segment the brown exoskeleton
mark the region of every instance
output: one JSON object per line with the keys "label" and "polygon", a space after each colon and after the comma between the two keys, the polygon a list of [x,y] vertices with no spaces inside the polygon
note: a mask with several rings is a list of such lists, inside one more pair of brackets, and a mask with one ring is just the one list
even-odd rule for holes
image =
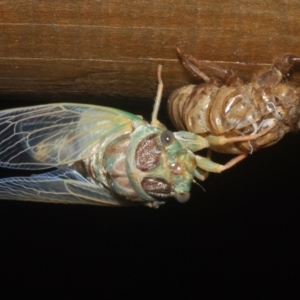
{"label": "brown exoskeleton", "polygon": [[[179,59],[184,68],[200,79],[205,81],[197,85],[186,85],[174,91],[171,95],[168,102],[168,110],[173,123],[178,129],[183,129],[198,134],[206,139],[212,150],[219,152],[231,154],[239,154],[231,166],[245,157],[248,153],[275,144],[288,132],[300,129],[299,113],[300,107],[300,91],[282,81],[283,77],[287,75],[295,63],[300,63],[300,58],[292,55],[284,55],[276,59],[271,68],[256,75],[251,83],[246,84],[233,72],[207,62],[199,61],[190,55],[186,55],[179,47],[177,51]],[[207,69],[214,73],[217,77],[208,77],[201,69]]]}

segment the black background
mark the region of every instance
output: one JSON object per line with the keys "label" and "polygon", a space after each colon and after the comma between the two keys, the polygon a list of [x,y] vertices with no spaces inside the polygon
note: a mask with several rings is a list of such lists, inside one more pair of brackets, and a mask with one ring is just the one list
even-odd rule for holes
{"label": "black background", "polygon": [[[12,295],[36,295],[40,298],[51,295],[59,295],[66,298],[86,298],[89,293],[100,299],[107,299],[109,295],[118,295],[125,299],[137,294],[140,298],[160,297],[164,294],[181,298],[198,298],[202,295],[254,295],[258,298],[275,293],[285,299],[292,299],[299,281],[300,179],[300,134],[290,133],[275,146],[258,151],[235,167],[221,174],[212,174],[202,184],[206,192],[196,185],[191,189],[192,197],[188,203],[180,204],[173,200],[156,210],[143,207],[114,208],[47,204],[0,200],[0,262],[1,284]],[[143,115],[149,119],[152,105],[151,100],[113,99],[97,99],[86,95],[82,96],[68,95],[68,102],[81,102],[113,106]],[[28,97],[1,95],[1,108],[14,107],[57,101],[66,101],[66,97],[48,96],[40,98],[35,96]],[[161,121],[168,123],[164,100],[160,114]],[[226,162],[231,157],[217,154],[212,158],[219,162]],[[2,169],[2,175],[7,173]]]}

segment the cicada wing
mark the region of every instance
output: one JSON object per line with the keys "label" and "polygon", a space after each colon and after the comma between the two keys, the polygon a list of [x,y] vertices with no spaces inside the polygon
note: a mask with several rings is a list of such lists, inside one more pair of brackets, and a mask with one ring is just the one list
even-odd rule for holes
{"label": "cicada wing", "polygon": [[132,131],[132,121],[142,121],[140,117],[123,111],[107,107],[89,105],[67,104],[53,104],[6,110],[0,112],[0,166],[9,168],[22,169],[43,169],[51,167],[66,166],[70,165],[75,161],[92,155],[97,151],[101,151],[101,145],[105,145],[108,141],[122,135]]}
{"label": "cicada wing", "polygon": [[96,185],[91,183],[74,170],[68,168],[64,168],[42,174],[29,177],[14,177],[2,179],[0,181],[0,199],[11,200],[18,200],[42,202],[73,204],[86,204],[111,206],[122,205],[122,202],[118,201],[111,191],[101,185]]}

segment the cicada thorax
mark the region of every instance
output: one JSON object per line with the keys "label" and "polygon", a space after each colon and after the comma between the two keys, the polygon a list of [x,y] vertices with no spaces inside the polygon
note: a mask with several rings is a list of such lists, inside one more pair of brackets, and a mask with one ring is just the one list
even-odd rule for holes
{"label": "cicada thorax", "polygon": [[94,160],[91,160],[91,169],[95,180],[105,185],[117,195],[135,202],[140,202],[159,203],[169,197],[174,195],[180,202],[188,197],[196,166],[196,162],[194,154],[182,147],[171,132],[162,127],[157,127],[146,124],[139,126],[130,133],[118,137],[109,143],[102,154],[97,155]]}
{"label": "cicada thorax", "polygon": [[[279,84],[275,87],[265,86],[257,86],[254,84],[247,84],[236,91],[244,89],[244,93],[239,96],[242,104],[240,108],[230,107],[231,114],[236,108],[238,112],[242,112],[244,106],[246,109],[245,114],[241,114],[240,120],[234,128],[233,133],[237,136],[243,136],[260,135],[253,140],[246,142],[239,142],[234,144],[238,150],[246,152],[254,151],[264,147],[268,147],[276,143],[288,132],[293,130],[297,130],[297,123],[299,119],[299,99],[298,94],[294,88],[286,84]],[[235,97],[231,94],[229,98],[234,103]],[[226,136],[226,131],[223,135]]]}

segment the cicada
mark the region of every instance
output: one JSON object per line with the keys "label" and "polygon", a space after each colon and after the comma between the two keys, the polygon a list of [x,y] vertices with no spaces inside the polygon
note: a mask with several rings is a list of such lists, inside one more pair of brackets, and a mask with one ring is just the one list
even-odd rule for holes
{"label": "cicada", "polygon": [[[300,57],[289,55],[284,55],[276,59],[271,68],[254,76],[252,82],[245,84],[233,71],[227,70],[205,61],[199,61],[190,55],[186,55],[179,47],[177,51],[182,66],[203,82],[197,85],[186,85],[174,91],[171,95],[168,102],[168,108],[171,119],[177,129],[184,129],[202,136],[209,144],[209,148],[215,151],[230,154],[240,154],[236,158],[235,163],[241,160],[248,154],[261,148],[270,146],[276,143],[289,131],[297,131],[300,127],[299,117],[300,107],[300,95],[299,90],[288,84],[281,82],[295,64],[299,64]],[[203,68],[216,75],[210,78],[204,73]]]}
{"label": "cicada", "polygon": [[4,110],[0,112],[0,166],[3,168],[27,170],[31,175],[5,178],[0,180],[0,199],[63,203],[105,205],[115,206],[141,203],[151,207],[157,207],[165,202],[167,198],[174,197],[180,202],[188,201],[191,185],[195,178],[203,179],[202,172],[210,171],[215,164],[208,159],[195,155],[195,151],[208,146],[206,140],[192,133],[183,131],[173,133],[157,120],[157,116],[163,88],[160,65],[158,69],[159,85],[151,122],[147,123],[142,117],[114,108],[72,103],[51,104]]}

